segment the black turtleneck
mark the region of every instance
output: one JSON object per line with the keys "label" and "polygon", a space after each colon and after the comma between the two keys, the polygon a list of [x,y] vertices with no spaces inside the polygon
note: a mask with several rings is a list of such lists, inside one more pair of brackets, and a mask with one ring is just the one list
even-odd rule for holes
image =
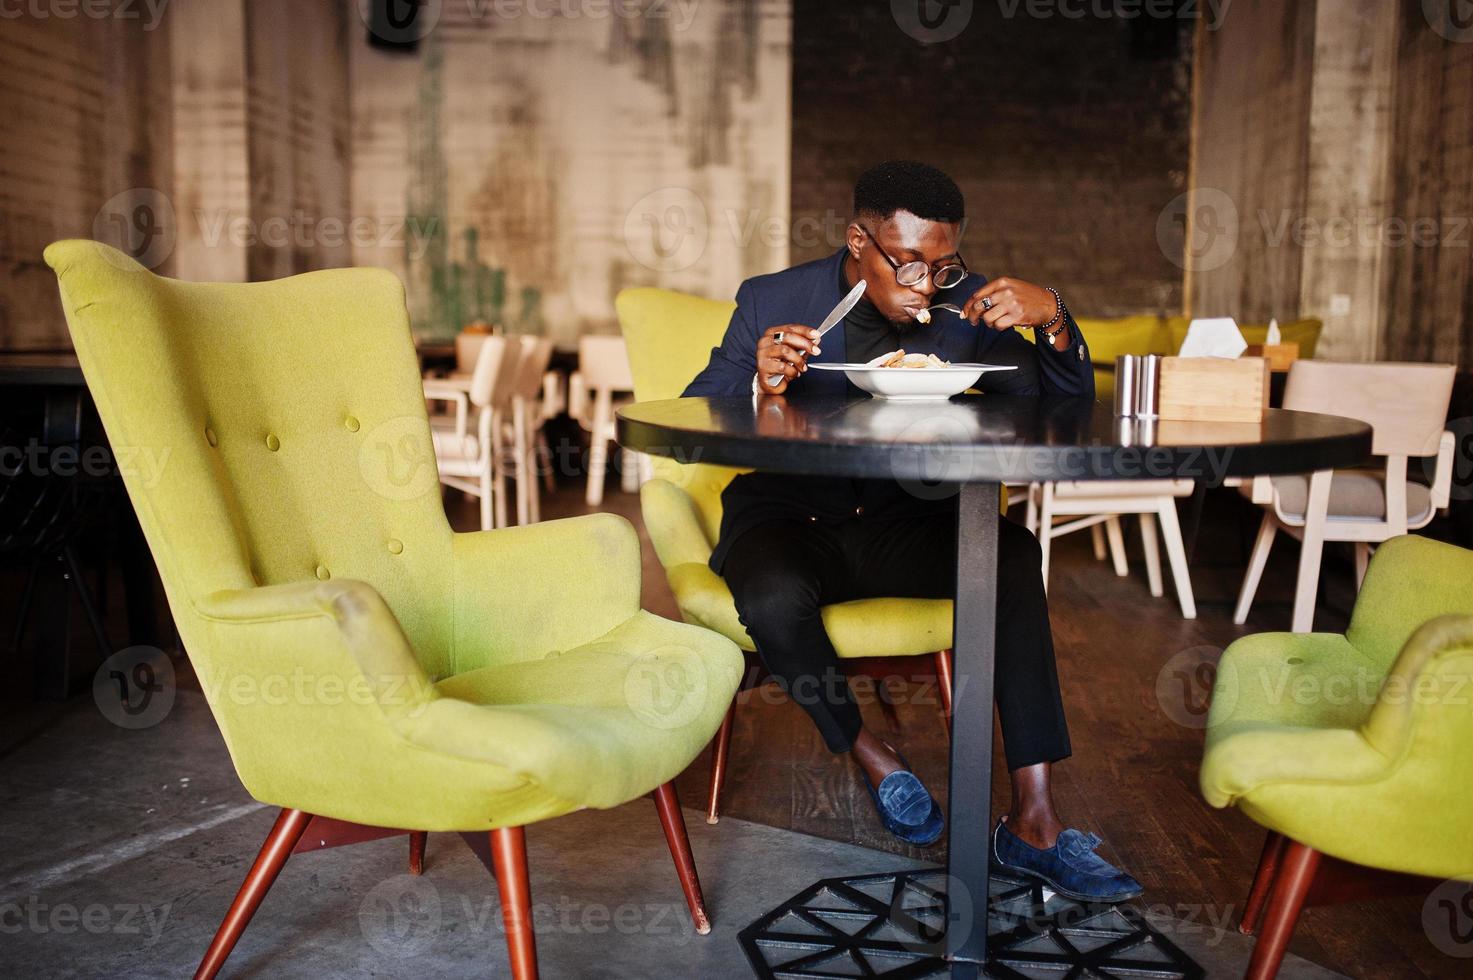
{"label": "black turtleneck", "polygon": [[[846,346],[846,360],[851,363],[862,363],[895,350],[902,346],[903,327],[887,320],[866,296],[846,316],[844,322],[844,334]],[[839,264],[839,283],[841,295],[848,293],[851,287],[844,275],[848,259]]]}

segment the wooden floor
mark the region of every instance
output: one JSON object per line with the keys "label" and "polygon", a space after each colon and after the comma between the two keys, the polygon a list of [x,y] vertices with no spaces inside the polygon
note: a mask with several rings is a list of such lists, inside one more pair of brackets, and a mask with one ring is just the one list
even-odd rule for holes
{"label": "wooden floor", "polygon": [[[1058,540],[1050,588],[1051,616],[1075,755],[1055,768],[1055,795],[1065,823],[1098,833],[1106,839],[1105,854],[1132,872],[1146,887],[1144,902],[1185,920],[1235,927],[1263,840],[1262,830],[1235,810],[1217,811],[1204,802],[1196,786],[1203,739],[1200,724],[1206,690],[1172,672],[1157,686],[1165,665],[1184,650],[1188,663],[1211,658],[1239,635],[1288,628],[1297,543],[1280,535],[1247,626],[1234,627],[1230,614],[1257,519],[1229,490],[1210,493],[1192,571],[1199,619],[1182,620],[1167,577],[1167,597],[1149,596],[1135,527],[1126,525],[1132,560],[1130,577],[1117,579],[1108,562],[1094,561],[1086,532]],[[900,844],[883,831],[852,763],[829,754],[805,714],[769,686],[742,695],[723,809],[723,814],[940,861],[945,846],[919,850]],[[1445,957],[1422,932],[1422,896],[1306,911],[1290,950],[1356,978],[1473,976],[1473,962]],[[938,799],[945,800],[948,744],[928,670],[918,659],[912,679],[893,683],[900,728],[890,731],[873,693],[859,695],[868,723],[899,744]],[[1328,553],[1316,629],[1343,630],[1353,598],[1349,553]],[[645,537],[643,597],[647,610],[679,618],[661,569]],[[706,794],[709,752],[676,781],[684,804],[701,807]],[[603,509],[623,514],[642,530],[636,496],[620,493],[612,477]],[[561,491],[543,507],[547,518],[588,511],[577,491]],[[994,765],[994,810],[1005,807],[1009,791],[1000,751]],[[468,507],[456,523],[475,520]]]}

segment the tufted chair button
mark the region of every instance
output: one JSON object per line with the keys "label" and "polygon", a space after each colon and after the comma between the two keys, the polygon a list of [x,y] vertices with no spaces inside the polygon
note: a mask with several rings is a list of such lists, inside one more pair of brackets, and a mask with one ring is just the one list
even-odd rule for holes
{"label": "tufted chair button", "polygon": [[359,420],[353,416],[347,416],[344,421],[344,424],[348,431],[353,432],[359,431],[360,425]]}
{"label": "tufted chair button", "polygon": [[398,555],[402,553],[404,548],[402,541],[395,539],[389,539],[387,543],[388,550],[391,554]]}
{"label": "tufted chair button", "polygon": [[268,449],[273,452],[278,451],[280,447],[280,440],[275,434],[269,434],[266,439],[266,445]]}
{"label": "tufted chair button", "polygon": [[208,444],[212,447],[216,447],[218,444],[218,439],[216,434],[212,428],[206,427],[204,433]]}
{"label": "tufted chair button", "polygon": [[315,570],[316,577],[320,580],[326,581],[330,578],[330,574],[328,570],[325,566],[319,564]]}

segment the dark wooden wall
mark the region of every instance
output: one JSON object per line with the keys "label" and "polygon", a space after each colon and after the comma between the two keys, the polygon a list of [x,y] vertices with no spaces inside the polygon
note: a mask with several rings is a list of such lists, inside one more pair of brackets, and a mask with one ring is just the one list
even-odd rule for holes
{"label": "dark wooden wall", "polygon": [[1029,17],[1028,5],[970,4],[970,20],[955,38],[927,46],[901,28],[890,3],[806,2],[794,4],[793,63],[792,203],[795,262],[828,254],[841,245],[855,178],[868,165],[890,158],[912,158],[938,165],[957,180],[966,195],[969,217],[962,251],[971,266],[990,275],[1010,274],[1060,286],[1080,313],[1111,315],[1145,311],[1180,312],[1182,277],[1179,256],[1165,255],[1156,238],[1157,216],[1187,185],[1192,19],[1128,20],[1109,17]]}

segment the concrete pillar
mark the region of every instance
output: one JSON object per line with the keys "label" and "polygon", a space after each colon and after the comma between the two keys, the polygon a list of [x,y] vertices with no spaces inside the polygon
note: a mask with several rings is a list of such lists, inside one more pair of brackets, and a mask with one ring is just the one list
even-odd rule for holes
{"label": "concrete pillar", "polygon": [[174,273],[185,280],[242,281],[246,280],[248,249],[242,231],[250,218],[250,178],[248,162],[248,101],[245,9],[242,0],[199,0],[174,6],[170,12],[174,105],[174,208],[177,225]]}
{"label": "concrete pillar", "polygon": [[1303,315],[1318,316],[1326,322],[1317,357],[1357,361],[1376,359],[1385,318],[1383,276],[1389,203],[1387,185],[1392,149],[1392,102],[1399,14],[1397,5],[1378,0],[1318,0],[1315,15],[1315,35],[1308,142],[1308,177],[1304,210],[1313,239],[1306,238],[1301,250],[1299,309]]}
{"label": "concrete pillar", "polygon": [[1378,0],[1324,0],[1286,5],[1270,0],[1238,0],[1215,32],[1199,25],[1192,182],[1195,199],[1191,214],[1236,233],[1235,249],[1205,252],[1206,263],[1187,255],[1187,311],[1199,316],[1231,315],[1246,323],[1316,316],[1326,323],[1316,356],[1347,360],[1375,359],[1380,349],[1385,307],[1384,272],[1389,170],[1392,159],[1392,113],[1399,14],[1397,5]]}

